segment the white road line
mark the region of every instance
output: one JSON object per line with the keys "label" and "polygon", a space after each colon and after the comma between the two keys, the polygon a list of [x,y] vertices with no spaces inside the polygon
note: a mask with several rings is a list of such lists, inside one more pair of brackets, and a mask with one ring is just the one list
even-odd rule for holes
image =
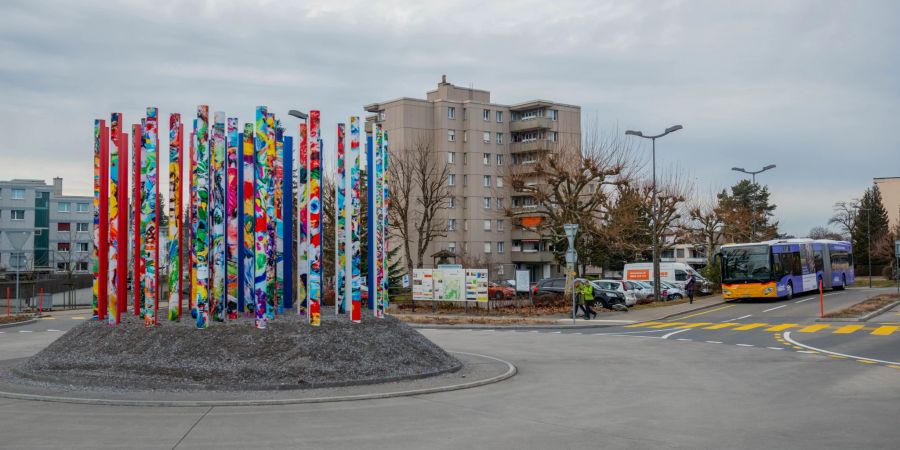
{"label": "white road line", "polygon": [[754,345],[748,344],[744,344],[738,343],[740,344],[736,344],[737,346],[748,347],[754,347]]}
{"label": "white road line", "polygon": [[783,335],[784,339],[793,344],[797,346],[803,347],[808,349],[827,354],[840,356],[850,358],[866,360],[883,363],[885,364],[900,365],[900,362],[895,362],[857,356],[841,353],[826,350],[814,347],[800,343],[795,340],[791,338],[791,333],[786,331]]}
{"label": "white road line", "polygon": [[53,329],[49,329],[46,331],[51,332],[60,332],[60,330]]}
{"label": "white road line", "polygon": [[692,339],[684,338],[680,338],[676,340],[680,341],[692,341]]}
{"label": "white road line", "polygon": [[813,299],[815,297],[811,297],[806,299],[805,299],[794,302],[796,304],[802,303]]}
{"label": "white road line", "polygon": [[33,331],[31,330],[19,330],[19,333],[30,333]]}
{"label": "white road line", "polygon": [[688,331],[691,329],[682,329],[680,330],[674,331],[669,333],[662,336],[660,337],[663,339],[668,339],[669,337],[682,332]]}
{"label": "white road line", "polygon": [[768,349],[775,350],[783,350],[783,348],[781,347],[767,347]]}
{"label": "white road line", "polygon": [[723,342],[719,341],[705,341],[708,343],[720,344]]}
{"label": "white road line", "polygon": [[551,332],[551,334],[561,334],[561,331],[553,331],[555,332]]}
{"label": "white road line", "polygon": [[782,308],[786,307],[788,305],[782,305],[780,306],[775,307],[768,309],[762,311],[764,312],[768,312]]}
{"label": "white road line", "polygon": [[731,319],[726,320],[719,323],[725,323],[739,320],[747,318],[752,316],[752,314],[749,314],[747,315]]}

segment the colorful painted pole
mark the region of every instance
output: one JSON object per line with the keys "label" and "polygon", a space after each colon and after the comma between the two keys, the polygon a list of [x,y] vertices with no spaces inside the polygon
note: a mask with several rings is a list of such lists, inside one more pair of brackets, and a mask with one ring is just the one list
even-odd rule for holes
{"label": "colorful painted pole", "polygon": [[348,161],[349,165],[349,187],[350,198],[349,207],[347,212],[349,220],[348,232],[349,232],[350,253],[348,257],[349,266],[348,275],[344,275],[350,278],[351,308],[351,320],[357,323],[361,322],[361,260],[360,225],[361,210],[360,189],[360,156],[359,139],[360,133],[358,116],[352,116],[350,122],[350,149]]}
{"label": "colorful painted pole", "polygon": [[228,118],[227,123],[226,179],[227,188],[225,197],[226,229],[225,243],[226,247],[226,319],[231,320],[237,319],[238,303],[238,269],[239,249],[242,244],[242,233],[239,233],[238,196],[238,149],[240,144],[237,118]]}
{"label": "colorful painted pole", "polygon": [[194,222],[193,237],[193,257],[196,261],[196,268],[194,292],[194,307],[191,314],[196,320],[196,325],[199,330],[209,327],[209,286],[210,278],[209,255],[209,210],[210,176],[209,169],[210,157],[207,145],[208,139],[208,105],[199,105],[197,112],[195,144],[196,154],[194,166],[193,218]]}
{"label": "colorful painted pole", "polygon": [[255,183],[254,150],[254,135],[253,124],[247,122],[244,126],[244,132],[241,137],[242,141],[242,165],[241,170],[242,178],[241,187],[242,209],[241,213],[242,221],[242,265],[239,270],[243,288],[239,300],[242,305],[242,311],[249,314],[255,312],[255,257]]}
{"label": "colorful painted pole", "polygon": [[132,124],[132,177],[133,181],[132,192],[132,233],[133,237],[132,254],[133,263],[132,276],[133,308],[133,314],[138,318],[141,314],[143,291],[143,263],[142,259],[143,251],[142,245],[141,208],[141,169],[142,165],[141,160],[143,141],[143,125],[146,119],[142,119],[140,124]]}
{"label": "colorful painted pole", "polygon": [[195,144],[195,140],[197,125],[197,120],[193,118],[192,130],[190,135],[189,152],[189,160],[188,173],[186,177],[188,182],[187,197],[188,202],[186,227],[188,236],[187,247],[189,251],[188,258],[188,279],[189,283],[188,310],[193,312],[196,280],[196,260],[193,250],[193,245],[194,235],[193,231],[195,223],[194,218],[194,176],[196,155]]}
{"label": "colorful painted pole", "polygon": [[[105,320],[107,315],[109,263],[108,252],[109,247],[108,232],[108,226],[109,208],[108,195],[101,194],[99,205],[99,213],[100,217],[99,224],[99,275],[98,286],[99,290],[98,303],[98,320]],[[101,137],[100,156],[100,193],[108,193],[109,187],[109,137],[110,131],[105,122],[101,121],[100,139]]]}
{"label": "colorful painted pole", "polygon": [[293,308],[293,287],[294,273],[293,268],[294,232],[293,228],[295,222],[293,213],[294,209],[293,184],[294,180],[293,173],[293,138],[289,136],[283,136],[283,143],[284,149],[282,191],[283,203],[282,207],[283,227],[283,273],[282,302],[285,309]]}
{"label": "colorful painted pole", "polygon": [[210,143],[211,156],[210,217],[211,241],[210,251],[212,264],[211,268],[212,284],[209,306],[213,314],[213,321],[225,321],[225,290],[226,272],[225,249],[225,199],[226,183],[225,160],[226,153],[225,142],[225,112],[215,112],[213,128]]}
{"label": "colorful painted pole", "polygon": [[157,323],[158,299],[158,246],[159,242],[158,217],[158,136],[158,110],[154,107],[148,107],[143,134],[141,183],[143,200],[141,210],[141,222],[143,231],[144,251],[143,259],[144,263],[144,301],[143,314],[145,327],[153,326]]}
{"label": "colorful painted pole", "polygon": [[175,113],[170,115],[169,126],[169,206],[168,231],[168,320],[173,321],[179,320],[181,315],[181,290],[182,270],[181,247],[182,199],[182,169],[183,141],[182,136],[183,128],[180,114]]}
{"label": "colorful painted pole", "polygon": [[376,202],[376,190],[375,186],[377,177],[375,176],[376,168],[375,160],[376,156],[375,135],[377,131],[373,130],[371,134],[367,134],[366,138],[367,156],[367,202],[368,212],[366,220],[367,224],[368,235],[367,240],[368,244],[367,259],[367,274],[366,283],[368,290],[367,308],[374,311],[375,307],[375,300],[377,273],[376,267],[378,267],[377,263],[376,240],[375,234],[377,220],[374,206]]}
{"label": "colorful painted pole", "polygon": [[382,240],[382,267],[380,307],[376,309],[376,316],[382,318],[389,305],[389,235],[388,231],[389,225],[389,220],[388,209],[390,200],[388,179],[389,155],[388,132],[383,130],[382,147],[382,211],[381,216],[382,222],[380,227]]}
{"label": "colorful painted pole", "polygon": [[345,235],[346,225],[346,207],[345,203],[346,181],[344,140],[345,136],[345,123],[338,123],[336,148],[337,156],[337,173],[335,191],[335,229],[334,242],[335,253],[334,262],[335,266],[334,289],[336,314],[346,314],[348,298],[345,291],[346,244],[347,239]]}
{"label": "colorful painted pole", "polygon": [[374,289],[369,292],[370,295],[374,294],[375,304],[374,314],[376,318],[383,318],[382,290],[384,273],[383,268],[384,253],[383,224],[384,183],[383,174],[384,169],[383,162],[383,131],[382,124],[378,123],[376,127],[375,144],[375,199],[374,210],[370,213],[374,214],[376,222],[374,231],[375,235],[375,265],[369,269],[374,270],[376,274]]}
{"label": "colorful painted pole", "polygon": [[310,324],[314,326],[320,326],[320,311],[322,276],[322,251],[321,244],[322,232],[321,220],[322,204],[320,187],[321,179],[321,150],[320,127],[320,111],[312,110],[309,115],[310,120],[309,179],[309,201],[307,210],[308,214],[309,246],[309,279],[308,287]]}
{"label": "colorful painted pole", "polygon": [[275,141],[275,123],[274,114],[267,112],[266,121],[266,158],[269,175],[266,186],[269,195],[265,204],[267,219],[267,227],[268,237],[266,254],[267,290],[267,305],[266,312],[267,320],[273,320],[276,312],[277,294],[275,287],[276,281],[276,269],[275,264],[276,260],[275,249],[276,239],[274,195],[274,173],[276,146]]}
{"label": "colorful painted pole", "polygon": [[[127,237],[120,240],[119,227],[119,195],[120,153],[119,148],[127,143],[122,141],[122,113],[112,113],[110,123],[110,136],[112,144],[110,148],[109,159],[109,175],[107,196],[108,200],[108,254],[107,301],[107,323],[113,327],[120,322],[118,299],[118,266],[120,242],[127,242]],[[121,164],[128,164],[125,160]],[[123,209],[122,214],[126,213]]]}
{"label": "colorful painted pole", "polygon": [[273,222],[275,234],[274,239],[274,252],[275,281],[274,285],[275,297],[275,314],[284,314],[284,299],[282,294],[284,285],[284,230],[283,209],[284,153],[283,130],[276,120],[275,137],[275,154],[273,170],[273,193],[274,218]]}
{"label": "colorful painted pole", "polygon": [[100,252],[101,242],[103,241],[100,224],[101,212],[102,188],[101,184],[102,176],[103,158],[102,153],[105,120],[96,119],[94,125],[94,195],[93,204],[94,208],[93,229],[93,241],[91,259],[93,276],[92,297],[92,320],[100,320],[101,316],[99,301],[101,289],[101,261],[106,258],[100,258]]}
{"label": "colorful painted pole", "polygon": [[117,304],[118,320],[121,321],[121,314],[127,312],[128,299],[127,290],[129,247],[129,232],[128,220],[129,216],[128,201],[128,172],[129,158],[128,133],[120,132],[119,164],[118,171],[119,185],[117,189],[117,201],[120,210],[118,214],[118,233],[120,246],[118,250],[116,291],[118,300]]}
{"label": "colorful painted pole", "polygon": [[298,315],[305,315],[309,306],[308,295],[309,258],[308,253],[308,208],[309,198],[308,179],[309,159],[307,133],[307,123],[300,123],[298,131],[297,188],[297,237],[296,241],[297,249],[297,285],[296,306]]}
{"label": "colorful painted pole", "polygon": [[266,328],[267,322],[268,286],[268,273],[267,269],[269,242],[267,207],[268,200],[268,188],[270,173],[267,157],[267,118],[266,107],[258,106],[256,112],[256,126],[254,144],[256,166],[255,193],[255,258],[254,267],[255,285],[254,285],[256,305],[254,310],[256,327],[260,329]]}

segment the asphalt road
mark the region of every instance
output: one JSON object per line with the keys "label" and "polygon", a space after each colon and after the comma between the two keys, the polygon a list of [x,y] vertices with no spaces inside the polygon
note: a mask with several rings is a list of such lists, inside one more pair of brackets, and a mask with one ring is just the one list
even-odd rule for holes
{"label": "asphalt road", "polygon": [[[851,333],[833,333],[843,324],[825,323],[829,328],[803,332],[818,315],[818,302],[801,297],[789,302],[727,304],[669,319],[661,323],[572,331],[421,330],[425,335],[449,350],[486,353],[517,364],[520,374],[502,383],[461,391],[382,400],[271,407],[160,408],[89,406],[0,399],[0,448],[397,448],[510,448],[523,449],[572,448],[895,448],[900,439],[900,366],[883,362],[858,362],[867,357],[898,362],[900,332],[873,336],[875,330],[900,321],[898,309]],[[0,359],[28,356],[59,336],[63,330],[82,319],[59,318],[0,332]],[[826,297],[830,310],[871,295],[872,291],[853,289]],[[824,350],[818,351],[790,343],[786,338]],[[778,325],[792,325],[779,332],[765,330]],[[851,354],[855,357],[837,357],[823,351]],[[708,331],[705,327],[737,323]]]}

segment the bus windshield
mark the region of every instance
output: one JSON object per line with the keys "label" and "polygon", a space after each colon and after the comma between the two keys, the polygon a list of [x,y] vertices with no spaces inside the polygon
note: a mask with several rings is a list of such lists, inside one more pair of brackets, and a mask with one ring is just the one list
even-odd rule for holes
{"label": "bus windshield", "polygon": [[746,281],[759,281],[771,279],[771,271],[768,245],[754,245],[722,249],[723,261],[723,282]]}

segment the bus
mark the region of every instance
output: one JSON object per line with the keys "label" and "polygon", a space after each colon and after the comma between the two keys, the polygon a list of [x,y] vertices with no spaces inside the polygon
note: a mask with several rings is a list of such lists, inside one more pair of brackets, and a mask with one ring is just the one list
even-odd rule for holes
{"label": "bus", "polygon": [[752,243],[723,245],[718,254],[722,277],[722,291],[724,300],[751,298],[764,298],[791,299],[795,294],[817,290],[820,281],[824,289],[843,289],[854,282],[854,269],[851,243],[844,241],[804,239],[784,239]]}

